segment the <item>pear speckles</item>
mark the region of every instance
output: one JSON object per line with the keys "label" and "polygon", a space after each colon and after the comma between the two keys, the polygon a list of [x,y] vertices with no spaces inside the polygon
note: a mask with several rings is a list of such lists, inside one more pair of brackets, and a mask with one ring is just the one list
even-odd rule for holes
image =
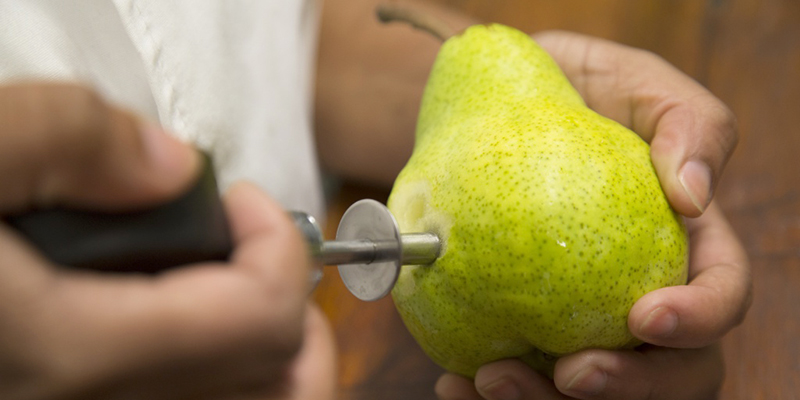
{"label": "pear speckles", "polygon": [[420,111],[414,153],[396,182],[388,203],[403,232],[433,231],[445,239],[446,252],[430,267],[404,268],[393,292],[394,301],[410,332],[432,359],[448,370],[471,377],[480,365],[501,358],[518,357],[547,373],[556,357],[589,347],[618,348],[637,343],[627,328],[627,314],[636,299],[657,288],[685,283],[688,246],[683,222],[669,207],[649,158],[649,147],[636,134],[586,108],[557,66],[526,34],[498,25],[473,27],[444,43],[430,76]]}

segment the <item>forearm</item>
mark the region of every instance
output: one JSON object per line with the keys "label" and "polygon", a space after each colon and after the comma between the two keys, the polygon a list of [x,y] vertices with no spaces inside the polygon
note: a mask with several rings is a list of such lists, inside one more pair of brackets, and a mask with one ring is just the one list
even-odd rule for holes
{"label": "forearm", "polygon": [[[324,4],[316,87],[315,121],[319,156],[324,168],[345,178],[383,186],[390,185],[411,154],[417,113],[424,86],[431,66],[441,43],[434,37],[399,24],[390,26],[381,25],[375,16],[375,7],[381,2],[376,0],[329,0]],[[472,23],[468,18],[443,8],[421,3],[409,3],[415,8],[429,12],[443,19],[454,29],[460,30]]]}

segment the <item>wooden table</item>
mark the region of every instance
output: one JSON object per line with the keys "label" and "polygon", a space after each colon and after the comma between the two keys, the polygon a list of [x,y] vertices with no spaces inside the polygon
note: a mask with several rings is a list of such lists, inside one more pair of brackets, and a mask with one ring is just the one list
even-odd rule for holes
{"label": "wooden table", "polygon": [[[492,0],[438,0],[482,19],[508,24],[529,32],[553,28],[582,32],[653,51],[702,83],[732,108],[739,120],[741,141],[715,194],[747,248],[752,263],[755,298],[746,320],[723,340],[728,373],[721,399],[800,399],[800,2],[793,0],[672,0],[668,1],[612,0],[590,2],[583,0]],[[434,399],[432,387],[441,370],[427,359],[406,331],[389,298],[373,303],[358,302],[347,292],[336,274],[330,272],[314,295],[334,324],[340,349],[341,399]],[[332,237],[339,216],[350,203],[365,196],[385,201],[386,191],[346,185],[330,208],[328,237]]]}

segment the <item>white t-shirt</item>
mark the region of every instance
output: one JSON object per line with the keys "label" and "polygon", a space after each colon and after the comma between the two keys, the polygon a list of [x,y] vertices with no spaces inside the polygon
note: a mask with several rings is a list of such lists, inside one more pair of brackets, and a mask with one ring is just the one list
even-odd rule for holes
{"label": "white t-shirt", "polygon": [[34,79],[75,81],[91,86],[109,100],[159,122],[176,135],[213,153],[219,183],[223,189],[236,180],[247,179],[259,185],[289,209],[306,211],[321,217],[323,205],[319,173],[312,137],[313,80],[319,5],[313,0],[177,0],[86,0],[78,1],[21,0],[0,2],[0,83]]}

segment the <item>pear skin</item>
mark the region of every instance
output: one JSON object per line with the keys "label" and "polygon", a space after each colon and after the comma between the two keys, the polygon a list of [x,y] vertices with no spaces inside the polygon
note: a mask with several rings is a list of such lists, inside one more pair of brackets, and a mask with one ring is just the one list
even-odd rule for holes
{"label": "pear skin", "polygon": [[556,358],[587,348],[621,349],[639,344],[627,328],[627,316],[633,304],[646,293],[664,287],[687,283],[688,239],[682,218],[670,208],[651,161],[648,144],[627,128],[590,110],[550,56],[525,33],[500,24],[472,26],[443,44],[432,69],[421,104],[413,154],[394,184],[388,203],[403,232],[434,232],[444,243],[442,255],[433,265],[404,267],[391,296],[410,333],[435,362],[448,370],[471,378],[484,363],[506,358],[519,358],[549,376]]}

